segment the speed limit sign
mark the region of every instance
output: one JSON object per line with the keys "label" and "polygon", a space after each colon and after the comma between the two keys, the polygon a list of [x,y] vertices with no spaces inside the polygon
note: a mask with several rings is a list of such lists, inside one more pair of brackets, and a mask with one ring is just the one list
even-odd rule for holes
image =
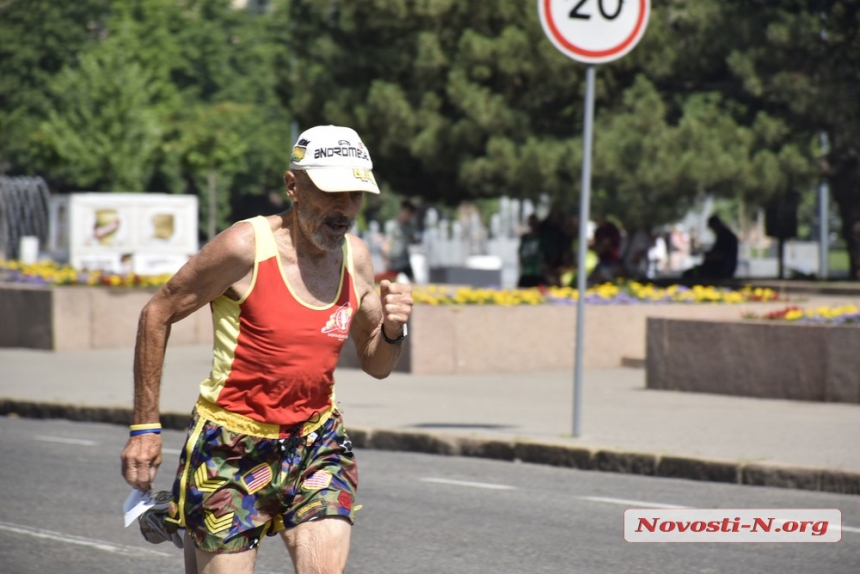
{"label": "speed limit sign", "polygon": [[544,31],[556,48],[572,59],[589,64],[597,64],[609,62],[622,57],[635,47],[645,31],[650,11],[650,0],[538,0],[540,18]]}

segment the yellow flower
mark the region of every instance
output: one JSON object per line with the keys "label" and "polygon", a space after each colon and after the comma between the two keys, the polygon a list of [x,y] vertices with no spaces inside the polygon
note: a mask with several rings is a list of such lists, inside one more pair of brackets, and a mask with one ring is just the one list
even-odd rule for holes
{"label": "yellow flower", "polygon": [[[674,285],[663,288],[637,282],[596,284],[587,290],[586,294],[592,301],[596,298],[609,303],[623,295],[621,302],[640,301],[644,302],[671,301],[686,303],[714,303],[733,304],[748,301],[771,301],[779,299],[775,291],[769,289],[746,287],[737,291],[720,290],[713,287],[697,286],[687,289]],[[577,302],[579,297],[578,289],[571,287],[558,287],[499,290],[431,284],[413,287],[413,299],[416,305],[489,305],[502,306],[539,305],[554,302]],[[47,259],[28,266],[14,260],[0,262],[0,270],[18,272],[29,277],[39,277],[49,284],[64,285],[102,285],[150,288],[162,286],[171,278],[170,274],[154,276],[140,276],[132,274],[121,276],[99,271],[81,273],[67,265],[60,265]],[[857,313],[857,308],[852,305],[836,309],[819,309],[816,313],[822,317],[835,317],[845,314]]]}

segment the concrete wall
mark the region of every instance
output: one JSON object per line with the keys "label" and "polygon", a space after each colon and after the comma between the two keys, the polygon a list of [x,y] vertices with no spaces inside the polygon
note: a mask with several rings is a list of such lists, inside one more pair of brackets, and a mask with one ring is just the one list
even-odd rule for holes
{"label": "concrete wall", "polygon": [[[575,350],[576,307],[551,305],[508,307],[490,306],[420,306],[414,308],[398,371],[420,374],[527,372],[546,370],[572,370]],[[139,313],[155,290],[90,287],[35,287],[16,285],[0,285],[0,346],[48,349],[59,351],[134,347]],[[587,305],[584,366],[588,368],[616,367],[625,359],[646,360],[646,322],[648,318],[736,321],[749,312],[761,313],[781,308],[785,303],[752,303],[740,305],[684,304]],[[170,345],[212,344],[211,316],[208,305],[172,327]],[[851,388],[854,372],[839,371],[830,366],[833,385],[844,384]],[[837,341],[820,351],[851,358],[852,349]],[[341,359],[340,366],[353,367],[358,365],[353,345],[348,342]]]}
{"label": "concrete wall", "polygon": [[52,296],[51,289],[26,286],[21,286],[14,288],[5,288],[0,284],[0,347],[18,347],[38,349],[53,349],[52,308]]}
{"label": "concrete wall", "polygon": [[[576,307],[548,305],[507,307],[491,306],[421,306],[414,307],[409,329],[410,335],[403,344],[409,360],[398,363],[397,370],[419,374],[482,373],[495,372],[522,372],[572,369],[575,350]],[[638,305],[592,305],[586,307],[584,366],[588,368],[618,367],[625,358],[645,361],[646,321],[647,317],[692,318],[733,321],[750,312],[761,313],[781,308],[783,303],[751,303],[739,305],[642,304]],[[350,348],[342,354],[340,365],[344,367],[358,366],[354,351]]]}
{"label": "concrete wall", "polygon": [[[19,347],[63,351],[109,348],[130,348],[134,346],[140,312],[156,290],[91,287],[80,286],[54,287],[7,285],[0,284],[0,347]],[[207,305],[172,327],[169,344],[212,344],[211,314]]]}
{"label": "concrete wall", "polygon": [[804,325],[753,321],[747,322],[725,322],[678,320],[651,318],[647,320],[647,387],[651,388],[797,400],[860,403],[860,328],[845,326]]}

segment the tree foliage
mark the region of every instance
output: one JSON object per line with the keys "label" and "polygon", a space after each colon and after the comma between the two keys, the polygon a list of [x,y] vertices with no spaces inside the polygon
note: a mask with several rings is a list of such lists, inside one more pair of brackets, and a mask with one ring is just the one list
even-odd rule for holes
{"label": "tree foliage", "polygon": [[[248,194],[262,195],[281,186],[279,173],[284,167],[284,156],[289,146],[289,112],[281,105],[276,90],[275,56],[278,50],[269,20],[246,11],[233,9],[229,0],[116,0],[104,11],[100,3],[90,2],[87,10],[60,10],[57,3],[37,3],[38,14],[47,19],[41,23],[27,14],[19,1],[3,8],[14,17],[0,22],[0,38],[34,45],[30,50],[8,48],[16,57],[0,64],[0,75],[40,93],[40,98],[23,97],[0,81],[4,110],[0,117],[0,157],[8,161],[11,173],[40,173],[58,190],[165,191],[200,194],[205,216],[211,180],[217,181],[218,228],[228,225],[231,198]],[[63,21],[93,33],[70,37],[70,56],[62,59],[53,54],[63,52],[53,43],[31,41],[23,30],[30,25],[32,38],[62,28]],[[28,64],[36,70],[27,75]]]}
{"label": "tree foliage", "polygon": [[102,191],[143,191],[153,175],[156,151],[161,142],[163,128],[156,102],[159,89],[158,81],[140,64],[134,60],[130,35],[123,30],[80,58],[78,65],[64,67],[48,86],[52,102],[47,105],[47,117],[33,135],[33,148],[45,170],[55,178],[73,182],[87,189]]}
{"label": "tree foliage", "polygon": [[[78,3],[10,0],[0,3],[0,171],[43,174],[56,189],[148,189],[200,194],[204,211],[215,181],[218,228],[227,225],[244,199],[279,191],[294,130],[325,122],[355,126],[372,151],[379,181],[395,192],[449,205],[503,195],[534,199],[545,194],[570,210],[578,203],[582,154],[582,115],[585,67],[562,56],[543,35],[533,1],[460,2],[453,0],[275,0],[264,12],[235,9],[229,0],[82,0]],[[655,3],[643,42],[622,60],[598,67],[592,209],[614,217],[630,229],[672,222],[706,194],[740,200],[755,208],[810,189],[823,176],[830,181],[843,223],[843,236],[852,253],[852,275],[857,276],[860,266],[860,0],[666,0]]]}
{"label": "tree foliage", "polygon": [[[728,72],[720,89],[743,104],[752,113],[764,113],[776,120],[779,139],[795,142],[797,148],[813,155],[816,174],[829,180],[843,223],[842,234],[851,254],[851,276],[857,278],[860,271],[860,105],[860,0],[794,0],[775,3],[762,0],[750,0],[742,3],[729,3],[723,10],[724,30],[732,29],[736,42],[723,60]],[[792,181],[794,191],[803,191],[806,180]],[[819,145],[823,135],[828,146]]]}
{"label": "tree foliage", "polygon": [[[505,0],[479,6],[443,1],[362,0],[328,3],[296,0],[292,8],[295,19],[292,50],[306,65],[294,69],[292,107],[304,123],[351,123],[365,134],[385,177],[398,192],[456,204],[459,200],[503,195],[533,198],[546,193],[569,208],[578,201],[582,152],[581,136],[584,68],[561,55],[542,34],[534,4]],[[781,192],[794,179],[809,178],[810,153],[784,138],[776,120],[763,112],[755,115],[711,85],[715,78],[702,78],[701,69],[719,68],[720,52],[703,48],[707,33],[723,32],[719,1],[676,1],[656,7],[644,43],[625,59],[598,69],[593,209],[612,214],[630,227],[648,227],[674,220],[705,193],[745,197],[755,204]]]}
{"label": "tree foliage", "polygon": [[58,2],[51,0],[6,0],[0,3],[0,171],[21,171],[31,159],[29,135],[37,129],[46,112],[48,101],[48,86],[65,65],[74,62],[82,51],[96,43],[103,30],[103,21],[108,12],[109,0],[83,0],[72,2]]}

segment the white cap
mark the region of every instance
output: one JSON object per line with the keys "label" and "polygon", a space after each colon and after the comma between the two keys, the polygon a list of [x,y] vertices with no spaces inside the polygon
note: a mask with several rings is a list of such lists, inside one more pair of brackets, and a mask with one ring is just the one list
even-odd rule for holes
{"label": "white cap", "polygon": [[357,133],[351,128],[329,125],[314,127],[302,132],[292,150],[290,166],[291,170],[305,171],[316,186],[321,190],[328,192],[343,192],[362,191],[379,194],[379,189],[372,172],[373,165],[369,153]]}

